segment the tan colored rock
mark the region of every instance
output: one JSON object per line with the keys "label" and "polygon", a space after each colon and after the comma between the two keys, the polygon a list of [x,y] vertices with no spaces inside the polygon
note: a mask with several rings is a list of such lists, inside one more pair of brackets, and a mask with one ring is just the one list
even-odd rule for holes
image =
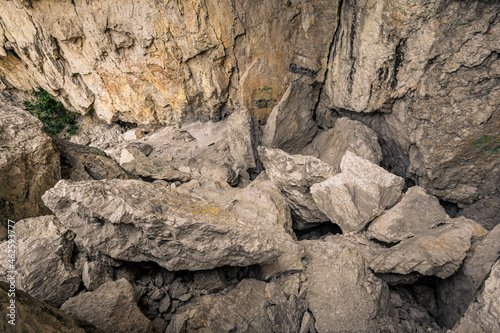
{"label": "tan colored rock", "polygon": [[257,151],[257,147],[260,140],[260,129],[257,122],[255,120],[246,109],[242,109],[235,112],[228,117],[226,124],[226,135],[230,153],[237,165],[235,168],[245,170],[252,169],[257,172],[261,170],[261,167]]}
{"label": "tan colored rock", "polygon": [[276,259],[283,253],[272,235],[252,223],[246,223],[218,205],[195,196],[177,192],[160,183],[149,183],[137,180],[111,180],[79,182],[61,181],[43,195],[43,200],[55,213],[63,225],[76,233],[77,237],[75,241],[91,255],[102,253],[115,259],[138,262],[145,261],[152,261],[169,270],[204,270],[226,265],[241,266],[267,263]]}
{"label": "tan colored rock", "polygon": [[315,184],[311,187],[311,193],[320,210],[328,216],[332,222],[338,224],[344,232],[359,232],[372,220],[383,212],[385,208],[394,204],[400,196],[404,183],[403,179],[388,172],[367,160],[357,156],[347,150],[341,162],[341,173],[323,182]]}
{"label": "tan colored rock", "polygon": [[141,332],[151,332],[152,328],[151,323],[140,310],[134,300],[134,290],[132,286],[129,282],[122,278],[122,279],[105,283],[93,292],[85,292],[71,298],[62,305],[61,309],[76,320],[83,320],[87,321],[105,332],[128,332],[132,333]]}
{"label": "tan colored rock", "polygon": [[0,100],[2,107],[0,114],[0,182],[1,186],[0,195],[0,223],[6,226],[8,218],[15,221],[25,218],[46,214],[50,211],[45,207],[41,199],[44,192],[53,186],[60,178],[60,158],[52,143],[51,138],[43,131],[41,122],[33,116],[18,107],[15,101],[5,93],[1,93]]}

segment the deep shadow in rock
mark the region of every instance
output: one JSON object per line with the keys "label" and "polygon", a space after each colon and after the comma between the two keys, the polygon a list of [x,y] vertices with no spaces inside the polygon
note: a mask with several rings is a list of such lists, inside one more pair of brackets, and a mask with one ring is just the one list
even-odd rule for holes
{"label": "deep shadow in rock", "polygon": [[315,240],[320,238],[326,235],[331,235],[342,234],[342,230],[338,225],[331,222],[324,222],[311,228],[304,230],[299,230],[293,229],[299,241],[304,240]]}

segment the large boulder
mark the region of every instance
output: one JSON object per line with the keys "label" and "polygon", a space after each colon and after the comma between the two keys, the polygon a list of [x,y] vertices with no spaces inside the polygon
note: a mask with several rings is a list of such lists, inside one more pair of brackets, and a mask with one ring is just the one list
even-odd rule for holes
{"label": "large boulder", "polygon": [[382,154],[376,133],[371,129],[358,121],[343,117],[336,120],[334,128],[318,133],[310,144],[301,151],[303,155],[311,155],[316,157],[327,163],[340,167],[341,162],[344,155],[347,150],[378,165],[382,159]]}
{"label": "large boulder", "polygon": [[462,218],[456,219],[450,219],[449,223],[443,225],[432,229],[422,231],[392,247],[380,250],[380,253],[370,260],[369,266],[374,272],[381,273],[386,273],[409,274],[412,272],[418,272],[423,275],[435,275],[443,279],[447,278],[457,271],[461,265],[471,245],[471,239],[475,231],[476,222]]}
{"label": "large boulder", "polygon": [[[91,325],[85,325],[84,323],[79,327],[73,319],[63,312],[34,298],[27,293],[20,290],[15,290],[15,299],[9,296],[14,288],[11,288],[10,283],[0,282],[0,302],[2,305],[0,308],[0,315],[3,319],[0,323],[0,331],[8,333],[20,332],[33,333],[37,332],[56,333],[71,333],[100,332],[93,329]],[[10,312],[9,308],[11,300],[15,300],[15,316],[9,317]],[[14,317],[15,320],[9,323]],[[87,330],[80,328],[85,327]]]}
{"label": "large boulder", "polygon": [[342,332],[377,332],[381,328],[378,323],[380,319],[389,315],[389,289],[386,283],[373,275],[366,264],[365,260],[352,243],[341,236],[330,236],[320,241],[301,241],[307,251],[305,259],[306,265],[307,287],[306,300],[316,321],[315,328],[319,333]]}
{"label": "large boulder", "polygon": [[307,308],[307,303],[292,292],[276,283],[267,283],[253,279],[245,279],[239,283],[237,287],[225,295],[216,294],[201,297],[176,310],[176,311],[165,333],[175,333],[196,331],[203,332],[260,332],[264,333],[279,332],[298,332],[300,327],[302,317]]}
{"label": "large boulder", "polygon": [[60,178],[60,158],[52,143],[52,139],[44,132],[42,123],[32,115],[18,107],[8,94],[2,93],[0,97],[1,110],[0,115],[0,183],[2,188],[0,192],[0,225],[6,226],[8,218],[15,221],[24,218],[48,214],[49,210],[44,205],[41,199],[42,194],[56,183]]}
{"label": "large boulder", "polygon": [[442,223],[446,222],[449,218],[444,209],[440,204],[437,198],[427,194],[423,188],[416,186],[409,189],[403,196],[401,201],[392,208],[388,210],[370,224],[367,235],[378,240],[389,243],[394,243],[412,237],[417,233],[424,230],[431,229]]}
{"label": "large boulder", "polygon": [[349,151],[346,151],[340,167],[342,172],[321,183],[314,184],[311,188],[312,195],[319,208],[327,215],[332,222],[338,224],[344,232],[359,232],[371,221],[399,199],[404,183],[403,179],[388,172],[365,159],[357,156]]}
{"label": "large boulder", "polygon": [[[16,236],[16,254],[17,260],[14,265],[17,272],[16,279],[17,287],[34,297],[53,306],[58,307],[77,292],[81,282],[80,274],[73,266],[71,261],[75,245],[73,241],[75,234],[60,224],[56,216],[44,216],[22,220],[16,223],[13,230]],[[9,245],[8,240],[0,243],[0,276],[4,281],[9,275],[9,264],[7,257]]]}
{"label": "large boulder", "polygon": [[500,255],[500,226],[497,226],[483,238],[476,240],[473,244],[459,270],[453,275],[447,279],[438,282],[436,288],[436,292],[438,311],[437,318],[440,324],[451,329],[458,321],[465,312],[473,300],[477,292],[490,272],[491,268]]}
{"label": "large boulder", "polygon": [[232,113],[228,118],[226,124],[226,135],[230,153],[237,165],[235,169],[252,170],[257,173],[261,170],[261,166],[258,155],[257,150],[256,150],[260,140],[260,128],[257,121],[250,114],[247,109],[241,109]]}
{"label": "large boulder", "polygon": [[339,169],[312,156],[294,155],[290,155],[279,149],[274,149],[261,146],[258,149],[261,160],[271,181],[278,186],[292,209],[295,216],[294,227],[297,229],[305,229],[322,222],[328,221],[328,217],[318,208],[311,195],[310,188],[313,184],[321,182],[337,174]]}
{"label": "large boulder", "polygon": [[129,282],[122,278],[122,279],[105,283],[93,292],[85,292],[71,298],[61,306],[62,310],[77,321],[86,321],[105,332],[136,333],[147,333],[152,331],[152,327],[151,323],[140,310],[134,298],[134,290],[132,286]]}
{"label": "large boulder", "polygon": [[271,235],[258,229],[253,223],[246,223],[217,205],[188,194],[182,194],[160,183],[149,183],[137,180],[113,180],[78,182],[62,180],[42,196],[45,204],[53,210],[63,225],[77,234],[76,242],[93,255],[101,253],[116,259],[136,262],[145,261],[153,261],[170,270],[196,270],[209,269],[225,265],[243,266],[270,262],[279,257],[282,253]]}
{"label": "large boulder", "polygon": [[489,276],[484,283],[484,287],[483,288],[474,301],[468,308],[459,322],[453,329],[452,332],[457,333],[480,332],[496,332],[500,331],[500,266],[500,261],[497,261],[491,269]]}

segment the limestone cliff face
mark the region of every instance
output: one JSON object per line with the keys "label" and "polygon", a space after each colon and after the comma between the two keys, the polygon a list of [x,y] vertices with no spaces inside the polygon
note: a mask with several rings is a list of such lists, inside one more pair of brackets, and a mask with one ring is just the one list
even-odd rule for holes
{"label": "limestone cliff face", "polygon": [[0,14],[0,65],[2,88],[30,89],[39,85],[59,97],[68,108],[84,114],[93,108],[99,117],[108,120],[166,124],[187,119],[218,119],[226,106],[241,103],[260,119],[264,119],[279,100],[291,81],[303,75],[311,77],[313,81],[323,82],[332,35],[337,25],[337,1],[320,0],[306,1],[199,0],[181,1],[79,1],[27,1],[16,0],[2,2]]}
{"label": "limestone cliff face", "polygon": [[442,199],[465,204],[480,203],[468,207],[468,214],[495,224],[500,209],[498,197],[500,180],[500,5],[499,1],[409,0],[227,0],[151,1],[13,0],[0,3],[0,84],[3,89],[28,90],[39,85],[61,99],[68,108],[83,113],[93,110],[102,119],[154,124],[166,124],[180,121],[218,119],[240,106],[248,108],[253,115],[264,121],[294,80],[300,79],[308,85],[307,104],[314,106],[314,120],[323,128],[333,127],[336,119],[343,116],[362,121],[376,132],[382,145],[385,167],[402,176],[408,177]]}

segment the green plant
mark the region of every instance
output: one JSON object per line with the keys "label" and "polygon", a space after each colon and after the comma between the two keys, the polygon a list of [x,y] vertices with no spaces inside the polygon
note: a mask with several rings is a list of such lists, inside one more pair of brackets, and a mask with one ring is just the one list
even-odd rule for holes
{"label": "green plant", "polygon": [[486,153],[500,152],[500,141],[499,137],[495,136],[490,136],[486,135],[478,138],[472,144],[479,148],[484,150]]}
{"label": "green plant", "polygon": [[61,103],[56,101],[51,95],[42,88],[38,86],[33,92],[34,99],[30,101],[25,99],[24,104],[27,111],[38,118],[44,124],[44,131],[50,134],[59,134],[64,128],[69,135],[75,135],[79,127],[75,122],[74,117],[70,116]]}

